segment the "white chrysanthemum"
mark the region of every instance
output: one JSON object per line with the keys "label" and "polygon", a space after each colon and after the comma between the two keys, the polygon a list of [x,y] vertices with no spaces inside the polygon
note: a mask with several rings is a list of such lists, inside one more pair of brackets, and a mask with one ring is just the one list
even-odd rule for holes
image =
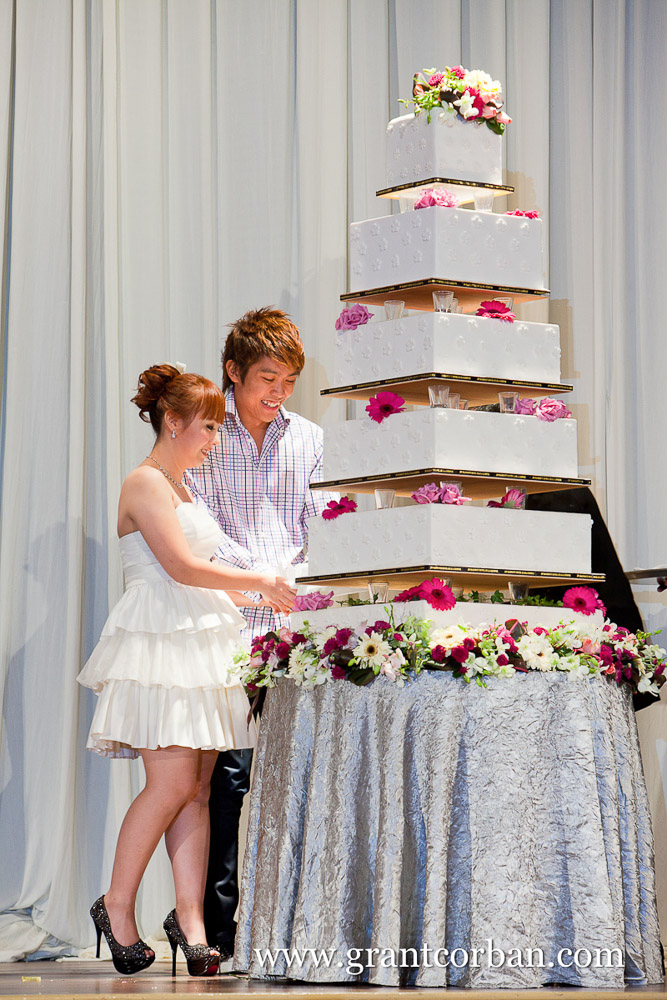
{"label": "white chrysanthemum", "polygon": [[335,635],[337,630],[336,626],[330,626],[315,634],[314,639],[315,644],[318,650],[321,652],[326,642]]}
{"label": "white chrysanthemum", "polygon": [[522,636],[517,645],[519,651],[529,668],[541,671],[549,671],[555,668],[557,657],[548,639],[542,635],[529,634]]}
{"label": "white chrysanthemum", "polygon": [[502,91],[500,82],[491,78],[489,74],[484,71],[478,70],[474,70],[466,73],[463,82],[465,86],[473,87],[479,91],[482,99],[486,101],[495,99],[502,96]]}
{"label": "white chrysanthemum", "polygon": [[390,646],[382,637],[379,633],[371,632],[371,634],[363,637],[362,640],[353,650],[354,656],[373,667],[377,667],[381,666],[384,660],[392,651]]}
{"label": "white chrysanthemum", "polygon": [[439,645],[446,649],[450,649],[460,645],[467,636],[475,637],[473,633],[456,624],[453,624],[445,627],[440,627],[432,630],[429,637],[430,645],[432,649]]}

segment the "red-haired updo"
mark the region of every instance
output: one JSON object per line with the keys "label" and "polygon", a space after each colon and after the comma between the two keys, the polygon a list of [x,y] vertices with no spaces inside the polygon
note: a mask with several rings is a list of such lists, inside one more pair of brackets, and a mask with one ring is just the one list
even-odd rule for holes
{"label": "red-haired updo", "polygon": [[225,411],[224,395],[217,385],[205,377],[192,373],[180,373],[176,367],[168,364],[153,365],[139,375],[137,394],[131,399],[140,410],[140,419],[150,422],[157,436],[161,433],[165,412],[170,411],[182,419],[187,427],[199,413],[205,419],[210,419],[222,424]]}

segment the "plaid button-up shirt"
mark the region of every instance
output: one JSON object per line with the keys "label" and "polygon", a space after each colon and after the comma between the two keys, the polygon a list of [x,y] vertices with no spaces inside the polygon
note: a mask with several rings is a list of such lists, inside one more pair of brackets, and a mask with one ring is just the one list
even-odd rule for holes
{"label": "plaid button-up shirt", "polygon": [[[323,433],[319,426],[299,415],[280,408],[276,417],[268,426],[260,454],[253,438],[237,416],[233,386],[225,391],[226,413],[220,432],[221,443],[210,452],[204,465],[187,473],[195,491],[203,498],[226,537],[216,555],[221,561],[246,569],[272,568],[284,574],[289,565],[304,562],[307,557],[307,520],[321,513],[330,499],[337,498],[337,494],[310,490],[309,484],[322,479],[322,455]],[[274,614],[271,609],[242,609],[248,623],[246,638],[262,634],[287,622],[286,616]]]}

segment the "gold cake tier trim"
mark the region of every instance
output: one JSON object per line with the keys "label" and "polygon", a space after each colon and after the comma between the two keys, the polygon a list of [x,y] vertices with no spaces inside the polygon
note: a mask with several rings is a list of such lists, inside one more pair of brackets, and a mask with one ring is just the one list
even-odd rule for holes
{"label": "gold cake tier trim", "polygon": [[415,566],[352,572],[341,574],[330,574],[306,576],[299,579],[299,584],[323,584],[329,586],[347,586],[362,589],[372,582],[387,584],[391,590],[402,590],[419,584],[427,577],[447,578],[466,589],[490,591],[503,588],[509,583],[528,583],[533,589],[554,586],[566,587],[577,584],[603,583],[606,575],[600,573],[576,574],[525,570],[514,568],[495,568],[434,565]]}
{"label": "gold cake tier trim", "polygon": [[357,301],[382,306],[387,298],[398,293],[405,304],[406,308],[433,311],[432,292],[437,291],[453,291],[462,307],[466,307],[464,311],[472,313],[478,308],[481,302],[496,294],[513,297],[516,304],[548,297],[550,293],[549,289],[535,289],[457,281],[447,279],[429,278],[420,281],[408,282],[374,288],[361,291],[353,291],[342,294],[340,298],[342,302]]}
{"label": "gold cake tier trim", "polygon": [[401,395],[409,405],[429,405],[428,385],[448,384],[453,391],[459,393],[473,405],[481,405],[498,402],[498,392],[508,390],[526,390],[526,394],[533,397],[542,397],[570,392],[574,389],[572,385],[563,383],[545,383],[512,379],[503,380],[490,377],[431,372],[427,373],[383,379],[345,386],[333,387],[320,390],[321,395],[348,399],[367,400],[379,390],[390,388]]}
{"label": "gold cake tier trim", "polygon": [[502,496],[507,486],[520,486],[528,493],[538,493],[590,486],[591,481],[586,479],[520,475],[515,473],[495,473],[480,471],[431,468],[385,474],[324,481],[311,484],[311,489],[358,493],[372,493],[377,489],[393,489],[398,495],[409,496],[422,486],[435,481],[461,481],[464,493],[474,499],[490,499]]}
{"label": "gold cake tier trim", "polygon": [[494,197],[501,197],[514,193],[515,189],[512,185],[500,185],[487,182],[465,180],[456,178],[431,177],[385,188],[376,191],[376,197],[388,199],[397,199],[401,197],[418,197],[424,190],[437,184],[449,186],[462,190],[457,192],[461,203],[473,202],[475,192],[493,193]]}

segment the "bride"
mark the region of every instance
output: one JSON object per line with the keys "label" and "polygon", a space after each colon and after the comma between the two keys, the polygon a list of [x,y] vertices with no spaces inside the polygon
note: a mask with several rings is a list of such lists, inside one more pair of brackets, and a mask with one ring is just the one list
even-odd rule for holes
{"label": "bride", "polygon": [[87,746],[106,757],[142,757],[147,784],[130,806],[119,833],[110,887],[90,911],[96,927],[98,950],[104,932],[117,971],[127,976],[149,966],[156,956],[139,937],[135,917],[135,900],[143,873],[163,833],[173,872],[177,905],[163,923],[172,948],[174,973],[177,946],[181,946],[191,975],[215,974],[220,954],[206,944],[202,910],[208,852],[208,799],[210,778],[218,751],[254,746],[256,734],[244,690],[232,673],[233,659],[245,621],[235,606],[252,604],[239,590],[260,592],[264,605],[281,612],[289,612],[295,593],[285,580],[270,572],[260,573],[238,569],[213,560],[222,533],[205,507],[195,501],[187,483],[185,469],[201,465],[218,440],[219,427],[224,417],[224,397],[218,385],[163,363],[141,373],[134,401],[143,420],[150,420],[157,437],[151,453],[123,482],[118,509],[118,533],[127,590],[108,618],[100,640],[77,680],[97,692],[98,698]]}

